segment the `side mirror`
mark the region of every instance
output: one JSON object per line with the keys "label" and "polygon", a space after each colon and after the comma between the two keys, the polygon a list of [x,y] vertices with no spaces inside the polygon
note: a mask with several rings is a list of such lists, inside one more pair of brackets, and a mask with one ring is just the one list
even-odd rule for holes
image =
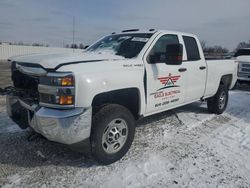
{"label": "side mirror", "polygon": [[181,44],[170,44],[166,46],[166,64],[173,65],[180,65],[182,64],[183,52],[183,45]]}

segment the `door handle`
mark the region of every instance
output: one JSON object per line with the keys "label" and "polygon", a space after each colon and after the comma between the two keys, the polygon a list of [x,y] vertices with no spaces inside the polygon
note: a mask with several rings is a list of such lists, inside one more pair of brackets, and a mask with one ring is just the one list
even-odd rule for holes
{"label": "door handle", "polygon": [[181,68],[177,70],[180,72],[184,72],[188,70],[185,68]]}
{"label": "door handle", "polygon": [[200,66],[199,69],[202,70],[206,69],[206,67],[204,66]]}

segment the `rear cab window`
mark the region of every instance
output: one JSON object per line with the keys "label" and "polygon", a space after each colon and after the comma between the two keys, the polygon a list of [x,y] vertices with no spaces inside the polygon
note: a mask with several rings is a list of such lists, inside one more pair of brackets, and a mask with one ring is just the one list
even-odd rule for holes
{"label": "rear cab window", "polygon": [[194,37],[186,36],[182,36],[185,46],[187,55],[187,61],[196,61],[201,59],[200,56],[198,45],[196,39]]}

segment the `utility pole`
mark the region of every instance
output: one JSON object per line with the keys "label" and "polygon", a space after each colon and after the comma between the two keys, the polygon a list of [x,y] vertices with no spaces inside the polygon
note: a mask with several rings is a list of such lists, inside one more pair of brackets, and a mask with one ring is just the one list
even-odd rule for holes
{"label": "utility pole", "polygon": [[73,16],[73,44],[72,42],[73,46],[73,50],[74,52],[75,39],[75,16]]}

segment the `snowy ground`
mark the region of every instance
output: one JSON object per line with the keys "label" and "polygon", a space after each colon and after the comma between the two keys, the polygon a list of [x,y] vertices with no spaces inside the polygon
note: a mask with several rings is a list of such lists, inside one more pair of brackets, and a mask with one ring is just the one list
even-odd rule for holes
{"label": "snowy ground", "polygon": [[230,91],[230,101],[226,112],[220,116],[208,114],[206,108],[205,104],[197,103],[146,118],[138,122],[137,132],[132,147],[126,156],[120,161],[108,166],[101,166],[95,163],[93,160],[84,158],[81,154],[75,153],[65,147],[56,145],[42,139],[31,142],[26,141],[29,131],[20,131],[17,126],[7,119],[3,97],[0,100],[0,187],[109,187],[229,187],[250,187],[250,92],[242,91]]}

